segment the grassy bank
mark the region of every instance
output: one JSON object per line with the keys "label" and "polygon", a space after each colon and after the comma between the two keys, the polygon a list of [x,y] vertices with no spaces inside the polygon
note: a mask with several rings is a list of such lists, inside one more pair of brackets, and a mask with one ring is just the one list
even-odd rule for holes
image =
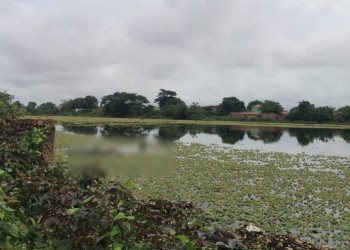
{"label": "grassy bank", "polygon": [[350,125],[344,124],[310,124],[296,123],[274,122],[253,122],[231,121],[209,121],[201,120],[197,121],[193,120],[181,120],[159,119],[151,119],[129,118],[119,118],[97,117],[83,117],[61,116],[26,116],[22,118],[33,119],[50,119],[57,123],[72,123],[88,125],[97,125],[101,124],[118,125],[124,125],[128,124],[133,125],[137,124],[142,125],[146,124],[150,125],[173,124],[187,124],[210,125],[224,125],[247,126],[274,127],[299,128],[316,128],[339,129],[350,129]]}

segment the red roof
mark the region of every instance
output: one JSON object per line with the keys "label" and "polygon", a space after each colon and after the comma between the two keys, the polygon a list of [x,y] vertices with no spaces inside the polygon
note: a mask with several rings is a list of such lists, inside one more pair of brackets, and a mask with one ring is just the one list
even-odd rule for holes
{"label": "red roof", "polygon": [[230,114],[234,114],[249,115],[258,115],[262,113],[259,112],[230,112]]}

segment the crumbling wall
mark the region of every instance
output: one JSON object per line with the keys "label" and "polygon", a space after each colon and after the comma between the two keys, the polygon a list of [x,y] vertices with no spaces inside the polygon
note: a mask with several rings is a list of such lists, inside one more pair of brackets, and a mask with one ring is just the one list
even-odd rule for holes
{"label": "crumbling wall", "polygon": [[55,127],[52,120],[25,119],[16,119],[18,120],[14,120],[10,121],[6,129],[6,134],[10,135],[14,135],[22,133],[27,131],[31,131],[35,129],[36,128],[41,128],[45,126],[46,126],[49,132],[48,131],[47,137],[43,145],[42,152],[43,163],[47,165],[51,165],[53,163],[54,157],[54,145],[55,131]]}

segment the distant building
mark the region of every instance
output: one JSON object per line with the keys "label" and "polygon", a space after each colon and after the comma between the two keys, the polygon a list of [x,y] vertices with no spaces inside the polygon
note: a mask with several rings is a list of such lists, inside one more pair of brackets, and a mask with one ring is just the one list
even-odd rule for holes
{"label": "distant building", "polygon": [[210,111],[214,112],[218,112],[219,108],[219,105],[209,105],[207,106],[202,106],[202,108],[207,110]]}
{"label": "distant building", "polygon": [[261,112],[262,105],[260,104],[258,104],[253,106],[252,105],[251,110],[253,112]]}
{"label": "distant building", "polygon": [[63,103],[57,106],[55,107],[59,110],[61,110],[64,104]]}
{"label": "distant building", "polygon": [[289,112],[285,111],[282,111],[281,114],[273,113],[265,113],[261,112],[262,105],[260,104],[259,104],[251,107],[251,111],[245,112],[230,112],[229,116],[232,117],[252,118],[271,118],[277,120],[284,120],[287,115],[288,117]]}

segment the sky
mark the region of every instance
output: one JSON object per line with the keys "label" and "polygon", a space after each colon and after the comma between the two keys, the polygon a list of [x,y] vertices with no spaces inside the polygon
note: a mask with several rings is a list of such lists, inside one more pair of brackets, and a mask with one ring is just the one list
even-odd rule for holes
{"label": "sky", "polygon": [[51,101],[58,104],[63,100],[90,95],[100,98],[115,92],[131,92],[146,96],[152,104],[160,88],[172,90],[189,105],[194,101],[202,105],[215,105],[220,103],[223,97],[235,96],[247,103],[255,99],[279,101],[286,110],[296,106],[299,101],[307,100],[318,106],[328,105],[338,108],[350,104],[350,0],[344,0],[192,0],[129,0],[125,1],[109,0],[22,0],[0,0],[0,91],[5,90],[25,104],[29,101],[40,103]]}

